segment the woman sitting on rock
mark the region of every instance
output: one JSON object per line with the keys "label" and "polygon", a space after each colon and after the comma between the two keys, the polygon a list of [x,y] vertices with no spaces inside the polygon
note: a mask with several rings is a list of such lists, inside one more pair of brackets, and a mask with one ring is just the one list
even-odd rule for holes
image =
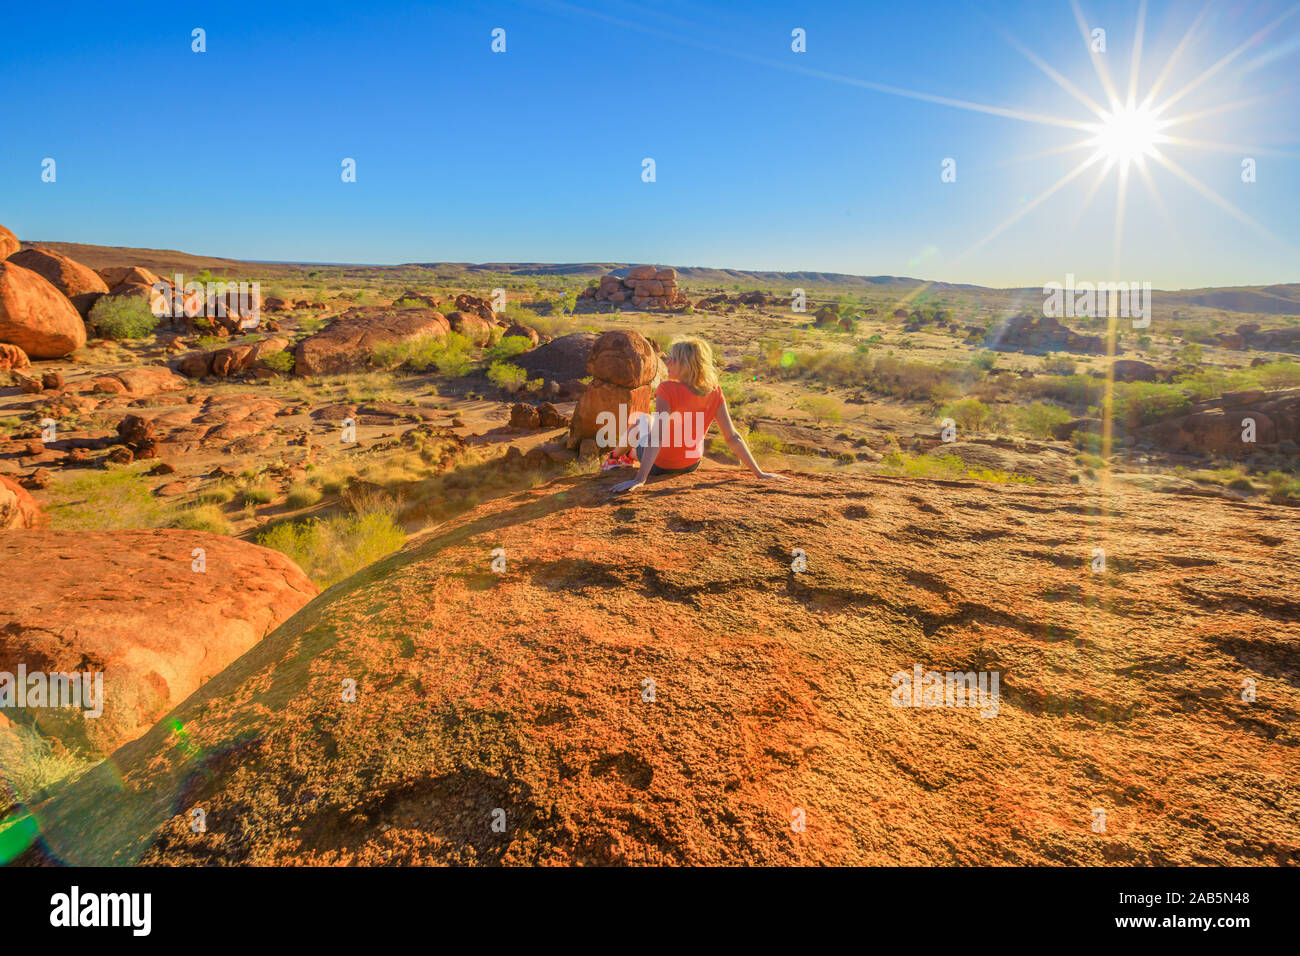
{"label": "woman sitting on rock", "polygon": [[613,486],[614,493],[631,491],[641,487],[649,477],[687,473],[695,470],[702,460],[705,437],[715,419],[724,441],[757,478],[786,480],[784,476],[764,472],[760,469],[746,443],[733,424],[714,368],[712,352],[708,344],[697,338],[683,338],[672,343],[666,361],[669,379],[661,383],[655,393],[655,413],[650,417],[641,412],[629,426],[629,442],[637,446],[640,462],[637,478]]}

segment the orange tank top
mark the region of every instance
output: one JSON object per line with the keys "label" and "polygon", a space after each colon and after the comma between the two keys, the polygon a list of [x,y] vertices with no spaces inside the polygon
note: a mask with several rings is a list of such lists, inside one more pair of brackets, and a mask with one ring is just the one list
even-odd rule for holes
{"label": "orange tank top", "polygon": [[699,461],[703,453],[705,435],[715,418],[724,398],[719,386],[703,396],[697,394],[680,381],[665,381],[658,386],[656,397],[664,400],[670,409],[667,416],[653,422],[654,436],[660,447],[654,463],[660,467],[673,469],[689,467]]}

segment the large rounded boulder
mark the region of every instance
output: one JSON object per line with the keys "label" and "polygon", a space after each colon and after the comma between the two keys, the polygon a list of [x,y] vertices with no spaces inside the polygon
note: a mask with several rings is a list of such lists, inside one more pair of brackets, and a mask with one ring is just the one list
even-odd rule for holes
{"label": "large rounded boulder", "polygon": [[29,674],[102,674],[102,712],[92,717],[82,714],[97,707],[16,706],[8,711],[10,718],[85,754],[105,754],[135,738],[311,600],[319,591],[293,561],[279,552],[217,534],[173,529],[100,531],[10,530],[0,536],[0,579],[14,584],[0,608],[0,672],[15,674],[20,666]]}
{"label": "large rounded boulder", "polygon": [[559,383],[582,379],[586,374],[586,360],[598,335],[590,332],[575,332],[555,339],[513,359],[512,362],[527,372],[530,378],[540,378]]}
{"label": "large rounded boulder", "polygon": [[13,479],[4,475],[0,475],[0,530],[27,529],[38,527],[44,521],[40,507],[30,493]]}
{"label": "large rounded boulder", "polygon": [[99,297],[110,290],[103,279],[91,269],[62,254],[42,248],[31,248],[12,254],[8,261],[39,274],[69,299],[83,317]]}
{"label": "large rounded boulder", "polygon": [[392,310],[363,308],[349,311],[321,331],[299,342],[295,350],[294,373],[301,376],[351,372],[369,367],[376,350],[383,346],[413,343],[429,336],[445,338],[449,330],[447,319],[440,313],[431,309]]}
{"label": "large rounded boulder", "polygon": [[631,389],[650,384],[658,372],[658,361],[650,342],[641,334],[633,330],[616,330],[603,333],[593,344],[586,362],[586,372],[595,378],[624,388]]}
{"label": "large rounded boulder", "polygon": [[85,327],[81,317],[69,299],[39,274],[10,261],[0,262],[0,341],[18,346],[32,359],[53,359],[63,357],[86,344]]}
{"label": "large rounded boulder", "polygon": [[446,318],[452,330],[468,339],[477,346],[487,346],[491,340],[494,325],[475,312],[463,311],[454,311],[447,314]]}

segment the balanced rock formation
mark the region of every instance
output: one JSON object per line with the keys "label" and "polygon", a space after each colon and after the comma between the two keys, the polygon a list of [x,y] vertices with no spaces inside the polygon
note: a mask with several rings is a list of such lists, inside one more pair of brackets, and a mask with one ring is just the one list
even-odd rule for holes
{"label": "balanced rock formation", "polygon": [[[602,333],[592,345],[585,364],[586,371],[594,380],[581,394],[571,420],[567,443],[570,448],[578,447],[584,439],[597,439],[606,420],[613,422],[613,444],[603,450],[608,451],[624,443],[626,427],[638,412],[650,412],[653,408],[653,383],[660,374],[660,362],[650,342],[635,330],[619,330]],[[613,415],[612,419],[605,419],[606,413]]]}
{"label": "balanced rock formation", "polygon": [[83,318],[98,298],[108,292],[109,288],[100,276],[91,269],[60,253],[37,247],[33,247],[12,254],[7,261],[37,273],[43,277],[68,298]]}
{"label": "balanced rock formation", "polygon": [[[1300,857],[1291,786],[1297,759],[1295,648],[1300,641],[1300,569],[1287,547],[1300,537],[1298,509],[1131,489],[1085,494],[1081,489],[817,473],[769,483],[709,462],[665,491],[610,497],[615,478],[569,477],[480,506],[319,598],[202,686],[141,738],[31,810],[42,838],[19,863],[181,865],[740,865],[1293,866]],[[987,699],[934,707],[929,674],[959,691],[982,680]],[[488,571],[486,556],[503,544],[515,558],[500,575]],[[1104,836],[1092,831],[1096,806],[1116,807]],[[1107,542],[1108,572],[1090,570],[1095,541]],[[194,834],[189,811],[202,800],[209,832]],[[792,549],[806,552],[806,570],[791,571]],[[791,830],[792,809],[804,810],[806,831]],[[1259,689],[1252,703],[1240,699],[1245,679]],[[189,621],[190,641],[213,625]],[[504,809],[504,832],[488,825]]]}
{"label": "balanced rock formation", "polygon": [[298,343],[295,350],[294,374],[301,376],[356,371],[370,366],[375,349],[382,345],[414,342],[429,336],[445,337],[450,329],[447,319],[439,312],[429,309],[394,310],[385,308],[362,307],[345,312],[327,327]]}
{"label": "balanced rock formation", "polygon": [[1034,353],[1062,350],[1090,354],[1102,354],[1106,351],[1105,340],[1102,336],[1078,333],[1062,324],[1054,317],[1043,315],[1020,314],[1007,319],[1004,324],[995,327],[987,333],[985,344],[988,348],[1000,351],[1020,351]]}
{"label": "balanced rock formation", "polygon": [[84,718],[83,708],[41,707],[8,710],[9,717],[88,754],[107,754],[141,733],[306,604],[319,591],[294,563],[279,552],[216,534],[172,529],[74,532],[43,530],[9,531],[0,536],[0,580],[19,582],[0,607],[0,672],[15,673],[20,664],[30,673],[102,673],[102,716]]}
{"label": "balanced rock formation", "polygon": [[462,313],[468,313],[476,315],[490,326],[502,324],[489,301],[480,297],[467,293],[463,293],[456,296],[454,302],[455,310]]}
{"label": "balanced rock formation", "polygon": [[60,359],[86,344],[85,324],[76,309],[66,296],[39,274],[9,261],[2,261],[0,265],[0,342],[18,346],[31,359]]}
{"label": "balanced rock formation", "polygon": [[687,308],[690,304],[686,297],[678,291],[676,269],[644,265],[631,268],[625,278],[609,273],[600,279],[597,286],[584,289],[578,297],[575,312],[607,311],[625,306],[643,310],[677,311]]}

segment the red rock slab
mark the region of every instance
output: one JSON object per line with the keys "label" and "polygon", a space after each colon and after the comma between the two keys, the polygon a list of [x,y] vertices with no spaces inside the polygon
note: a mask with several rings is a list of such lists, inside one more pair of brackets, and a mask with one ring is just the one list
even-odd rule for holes
{"label": "red rock slab", "polygon": [[[94,531],[15,530],[0,535],[0,580],[15,582],[0,608],[0,671],[15,673],[20,663],[30,672],[102,671],[104,700],[102,717],[86,719],[79,710],[46,707],[8,710],[11,720],[36,725],[41,733],[92,753],[107,753],[137,736],[313,598],[318,590],[290,559],[278,552],[220,535],[175,529]],[[195,549],[203,549],[206,571],[194,571]]]}

